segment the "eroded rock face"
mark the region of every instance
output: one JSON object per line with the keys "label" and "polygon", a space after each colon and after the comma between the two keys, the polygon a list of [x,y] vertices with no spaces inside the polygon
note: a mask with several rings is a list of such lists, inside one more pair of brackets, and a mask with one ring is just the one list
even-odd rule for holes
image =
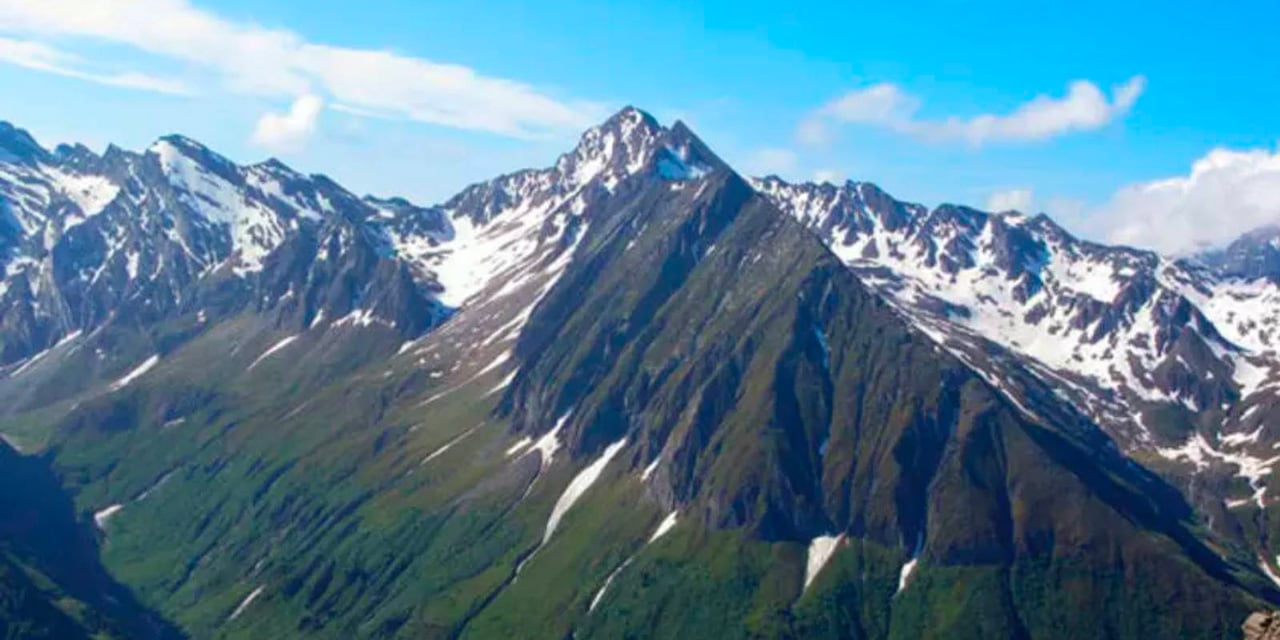
{"label": "eroded rock face", "polygon": [[1253,612],[1246,620],[1242,626],[1244,640],[1280,640],[1280,612]]}

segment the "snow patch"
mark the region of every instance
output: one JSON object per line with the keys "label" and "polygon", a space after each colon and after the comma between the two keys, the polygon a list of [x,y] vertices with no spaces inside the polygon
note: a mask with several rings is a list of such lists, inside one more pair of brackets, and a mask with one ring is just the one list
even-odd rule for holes
{"label": "snow patch", "polygon": [[525,453],[538,452],[540,456],[540,468],[545,469],[552,463],[555,454],[559,449],[561,445],[558,439],[558,435],[563,426],[572,415],[572,408],[559,418],[553,428],[538,439]]}
{"label": "snow patch", "polygon": [[677,511],[672,511],[666,516],[648,540],[649,543],[653,543],[671,530],[677,524]]}
{"label": "snow patch", "polygon": [[513,444],[512,446],[507,449],[506,454],[507,457],[511,457],[515,455],[531,445],[533,441],[531,437],[526,436]]}
{"label": "snow patch", "polygon": [[264,590],[264,586],[260,586],[255,589],[242,601],[228,618],[228,622],[233,621],[239,617],[261,594]]}
{"label": "snow patch", "polygon": [[598,458],[575,476],[558,499],[548,520],[543,537],[543,545],[547,542],[555,531],[563,517],[597,480],[609,462],[623,447],[627,440],[623,438],[607,447]]}
{"label": "snow patch", "polygon": [[152,369],[158,363],[160,359],[158,355],[153,355],[127,374],[111,384],[108,388],[108,392],[113,392],[123,388]]}
{"label": "snow patch", "polygon": [[[1259,557],[1258,562],[1260,567],[1267,577],[1271,579],[1277,586],[1280,586],[1280,578],[1266,561],[1264,558]],[[1277,556],[1277,563],[1280,563],[1280,556]]]}
{"label": "snow patch", "polygon": [[661,456],[653,460],[650,464],[646,466],[641,475],[641,481],[647,481],[657,469],[661,460]]}
{"label": "snow patch", "polygon": [[477,425],[456,437],[435,450],[423,459],[419,465],[420,466],[424,465],[428,462],[445,453],[456,444],[473,433],[481,425]]}
{"label": "snow patch", "polygon": [[914,570],[919,559],[914,557],[903,565],[900,571],[899,581],[897,591],[896,593],[901,593],[907,585],[910,577]]}
{"label": "snow patch", "polygon": [[631,563],[635,556],[625,561],[610,573],[600,588],[594,596],[589,606],[589,613],[593,611],[601,601],[607,590],[617,575]]}
{"label": "snow patch", "polygon": [[1264,459],[1254,457],[1244,453],[1228,453],[1217,450],[1199,433],[1192,435],[1181,447],[1167,448],[1157,448],[1156,453],[1167,459],[1177,461],[1181,460],[1189,462],[1198,472],[1207,469],[1214,460],[1239,467],[1237,477],[1245,478],[1254,491],[1253,499],[1259,508],[1265,508],[1264,498],[1266,491],[1263,480],[1271,475],[1273,465],[1280,461],[1280,456]]}
{"label": "snow patch", "polygon": [[291,335],[279,341],[265,351],[256,359],[250,364],[246,371],[251,371],[261,362],[282,349],[294,342],[299,337],[296,335]]}
{"label": "snow patch", "polygon": [[123,509],[123,505],[119,504],[113,504],[104,509],[96,512],[93,517],[96,526],[101,530],[105,530],[106,525],[110,518],[119,512]]}
{"label": "snow patch", "polygon": [[807,589],[834,553],[844,538],[843,534],[832,536],[818,536],[811,541],[808,550],[803,590]]}

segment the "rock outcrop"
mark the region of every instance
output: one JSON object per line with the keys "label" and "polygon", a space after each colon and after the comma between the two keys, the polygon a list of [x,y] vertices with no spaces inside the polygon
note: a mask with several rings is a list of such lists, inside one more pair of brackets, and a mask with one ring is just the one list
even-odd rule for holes
{"label": "rock outcrop", "polygon": [[1251,613],[1242,626],[1244,640],[1280,640],[1280,612],[1259,612]]}

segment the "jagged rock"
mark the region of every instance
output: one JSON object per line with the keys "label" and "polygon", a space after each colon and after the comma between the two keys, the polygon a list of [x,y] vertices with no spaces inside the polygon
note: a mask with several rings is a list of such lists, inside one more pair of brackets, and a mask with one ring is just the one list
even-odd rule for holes
{"label": "jagged rock", "polygon": [[1280,640],[1280,612],[1274,611],[1270,612],[1261,611],[1250,614],[1242,626],[1244,640]]}

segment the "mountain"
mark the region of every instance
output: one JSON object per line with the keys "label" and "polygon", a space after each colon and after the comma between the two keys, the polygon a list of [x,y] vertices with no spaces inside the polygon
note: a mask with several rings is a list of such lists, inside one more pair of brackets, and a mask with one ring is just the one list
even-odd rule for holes
{"label": "mountain", "polygon": [[[324,176],[303,176],[275,160],[242,168],[188,138],[168,135],[140,154],[111,147],[100,157],[84,147],[61,147],[50,153],[33,146],[30,136],[10,128],[0,140],[10,161],[0,166],[0,214],[9,229],[0,259],[5,274],[0,283],[0,361],[12,372],[30,372],[4,411],[40,406],[86,392],[107,381],[123,381],[219,321],[248,314],[264,331],[374,327],[375,338],[361,338],[365,354],[349,348],[338,371],[347,371],[444,321],[450,311],[437,297],[441,286],[420,265],[453,230],[439,211],[419,209],[405,202],[356,197]],[[46,359],[58,360],[58,367],[38,367]]]}
{"label": "mountain", "polygon": [[[1260,380],[1246,393],[1238,379],[1270,366],[1262,331],[1241,316],[1221,325],[1209,302],[1225,282],[1204,268],[1077,240],[1047,219],[901,204],[869,184],[804,185],[742,178],[680,122],[668,127],[630,107],[590,131],[552,166],[476,183],[437,207],[352,195],[322,176],[303,176],[274,161],[242,168],[185,138],[163,138],[144,153],[41,148],[10,129],[0,181],[12,223],[4,283],[18,310],[0,333],[9,355],[0,383],[0,432],[55,478],[82,531],[96,532],[102,565],[139,603],[194,637],[1028,637],[1221,637],[1235,632],[1249,611],[1280,601],[1266,547],[1265,471],[1254,485],[1224,487],[1248,497],[1230,531],[1203,503],[1213,476],[1269,441],[1217,435],[1211,421],[1268,401]],[[1077,355],[1055,360],[1043,333]]]}
{"label": "mountain", "polygon": [[1277,394],[1276,316],[1280,291],[1270,279],[1223,265],[1257,249],[1269,232],[1252,233],[1229,247],[1212,269],[1200,261],[1169,260],[1154,253],[1079,240],[1042,214],[1030,217],[1015,212],[989,213],[947,204],[933,209],[897,201],[869,183],[792,185],[771,176],[754,184],[779,207],[816,232],[838,256],[912,322],[1020,402],[1030,405],[1045,391],[1067,400],[1108,433],[1125,453],[1182,485],[1222,534],[1254,547],[1266,570],[1274,572],[1277,552],[1267,541],[1272,530],[1267,493],[1279,434],[1270,430]]}
{"label": "mountain", "polygon": [[0,634],[7,638],[181,638],[181,633],[138,603],[124,586],[114,581],[99,561],[97,540],[92,531],[79,524],[70,499],[48,468],[38,458],[22,457],[6,444],[0,441]]}
{"label": "mountain", "polygon": [[1247,233],[1223,248],[1205,252],[1198,256],[1199,260],[1223,276],[1241,278],[1249,280],[1264,278],[1273,280],[1280,277],[1280,227],[1266,226]]}

